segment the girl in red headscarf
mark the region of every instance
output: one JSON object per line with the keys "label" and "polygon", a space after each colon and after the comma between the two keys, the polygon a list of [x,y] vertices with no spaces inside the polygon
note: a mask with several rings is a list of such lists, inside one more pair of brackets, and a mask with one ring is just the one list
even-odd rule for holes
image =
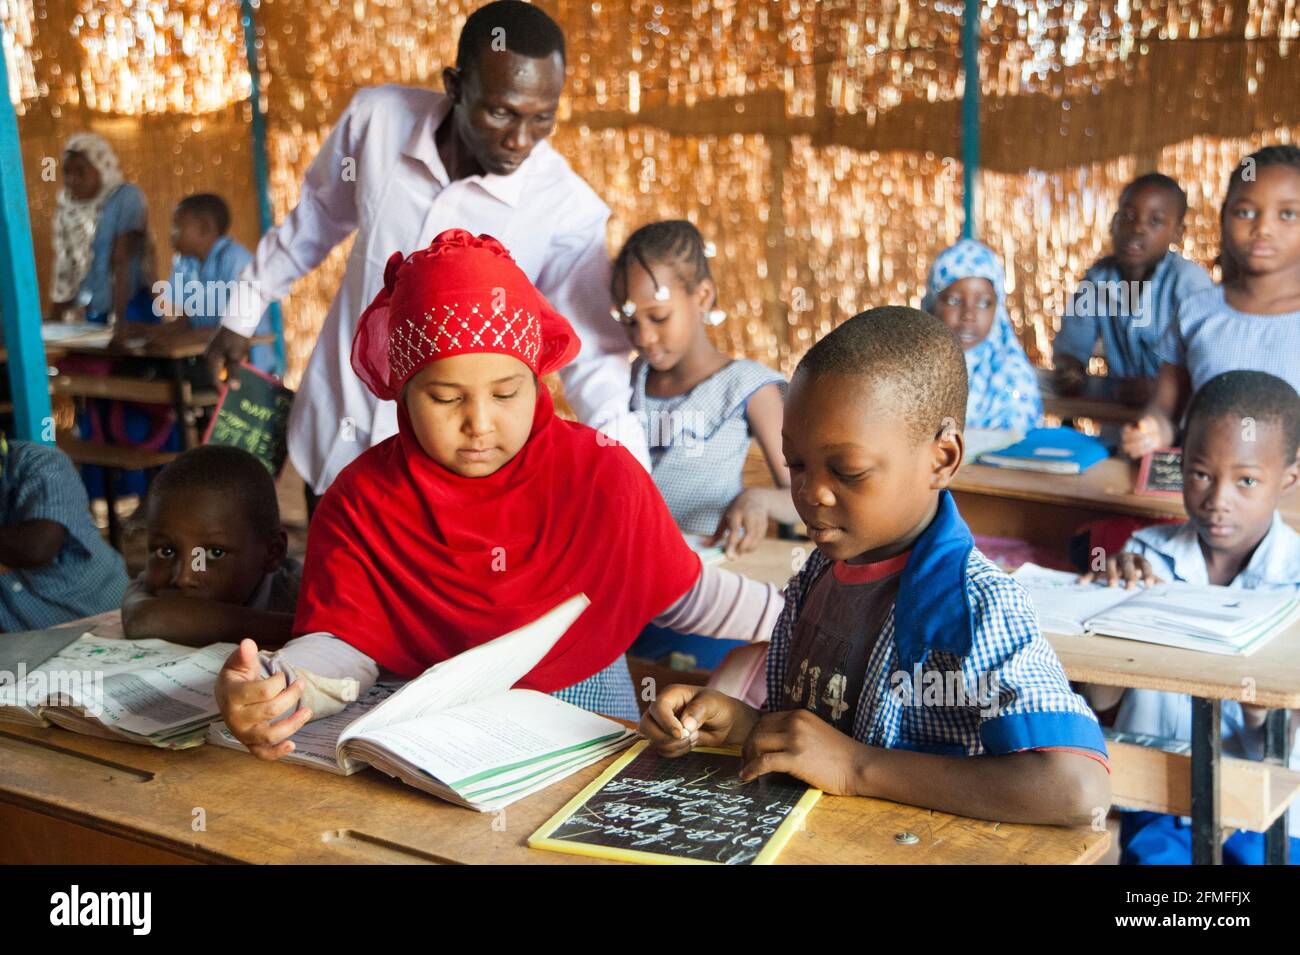
{"label": "girl in red headscarf", "polygon": [[309,719],[332,714],[374,682],[380,669],[411,679],[430,666],[529,622],[579,591],[592,603],[519,686],[548,692],[588,709],[635,721],[639,711],[623,654],[649,621],[674,629],[751,640],[766,639],[783,603],[775,588],[702,563],[683,540],[651,478],[627,450],[585,425],[558,419],[542,377],[575,357],[580,341],[494,238],[449,229],[423,251],[389,259],[383,289],[361,318],[352,353],[352,368],[379,398],[399,401],[399,433],[355,460],[328,489],[313,515],[294,631],[303,635],[269,658],[246,639],[223,668],[217,689],[223,717],[237,738],[259,756],[276,759],[293,749],[287,738]]}

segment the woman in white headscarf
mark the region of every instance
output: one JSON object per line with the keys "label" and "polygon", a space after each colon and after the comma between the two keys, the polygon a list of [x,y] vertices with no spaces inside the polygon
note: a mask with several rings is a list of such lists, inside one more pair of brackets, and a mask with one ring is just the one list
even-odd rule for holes
{"label": "woman in white headscarf", "polygon": [[147,229],[148,208],[143,194],[134,184],[125,182],[116,155],[104,138],[92,133],[79,133],[67,140],[62,157],[63,188],[59,192],[53,220],[54,255],[48,320],[58,320],[70,308],[83,308],[88,321],[105,323],[112,314],[122,321],[152,322],[151,293],[153,271]]}

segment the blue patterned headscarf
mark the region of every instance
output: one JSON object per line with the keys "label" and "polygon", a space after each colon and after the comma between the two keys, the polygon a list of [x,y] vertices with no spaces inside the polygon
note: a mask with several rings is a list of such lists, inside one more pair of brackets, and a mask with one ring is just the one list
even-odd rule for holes
{"label": "blue patterned headscarf", "polygon": [[929,271],[923,308],[934,315],[939,296],[948,287],[959,280],[975,277],[986,279],[993,285],[997,299],[996,314],[988,335],[980,344],[964,352],[969,381],[966,427],[971,428],[1026,431],[1038,425],[1043,409],[1036,375],[1017,337],[1005,307],[1005,273],[993,250],[975,240],[964,239],[940,253]]}

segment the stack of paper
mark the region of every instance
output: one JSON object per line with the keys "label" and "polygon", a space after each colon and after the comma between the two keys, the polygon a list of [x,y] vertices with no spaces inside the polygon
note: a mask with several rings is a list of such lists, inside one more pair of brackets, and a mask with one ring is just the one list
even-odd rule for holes
{"label": "stack of paper", "polygon": [[1249,590],[1182,583],[1166,583],[1133,589],[1099,583],[1077,584],[1073,574],[1050,570],[1028,563],[1013,575],[1029,592],[1037,608],[1043,629],[1051,632],[1110,636],[1224,655],[1249,655],[1300,618],[1300,601],[1287,592]]}

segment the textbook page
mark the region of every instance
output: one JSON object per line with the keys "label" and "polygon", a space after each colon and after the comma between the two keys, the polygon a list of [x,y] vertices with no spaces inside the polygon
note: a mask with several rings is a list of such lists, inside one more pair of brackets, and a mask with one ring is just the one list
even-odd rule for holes
{"label": "textbook page", "polygon": [[425,715],[409,721],[366,731],[359,740],[353,724],[347,735],[370,748],[379,747],[453,789],[469,785],[484,777],[512,770],[517,764],[559,756],[564,752],[629,733],[621,724],[534,690],[510,690],[477,702]]}
{"label": "textbook page", "polygon": [[1083,635],[1088,620],[1135,596],[1139,591],[1126,589],[1121,586],[1109,587],[1103,582],[1079,583],[1077,573],[1053,570],[1031,563],[1025,563],[1011,575],[1028,591],[1038,613],[1041,628],[1051,632]]}
{"label": "textbook page", "polygon": [[105,676],[100,687],[73,684],[70,692],[61,692],[50,700],[50,705],[77,708],[111,729],[145,737],[162,735],[213,720],[219,711],[214,694],[216,678],[225,660],[236,647],[232,644],[219,643],[200,649],[183,648],[179,658],[141,665]]}
{"label": "textbook page", "polygon": [[351,724],[339,737],[340,748],[352,737],[415,719],[508,690],[540,662],[590,603],[585,594],[576,594],[532,622],[435,665],[403,687],[384,703]]}

